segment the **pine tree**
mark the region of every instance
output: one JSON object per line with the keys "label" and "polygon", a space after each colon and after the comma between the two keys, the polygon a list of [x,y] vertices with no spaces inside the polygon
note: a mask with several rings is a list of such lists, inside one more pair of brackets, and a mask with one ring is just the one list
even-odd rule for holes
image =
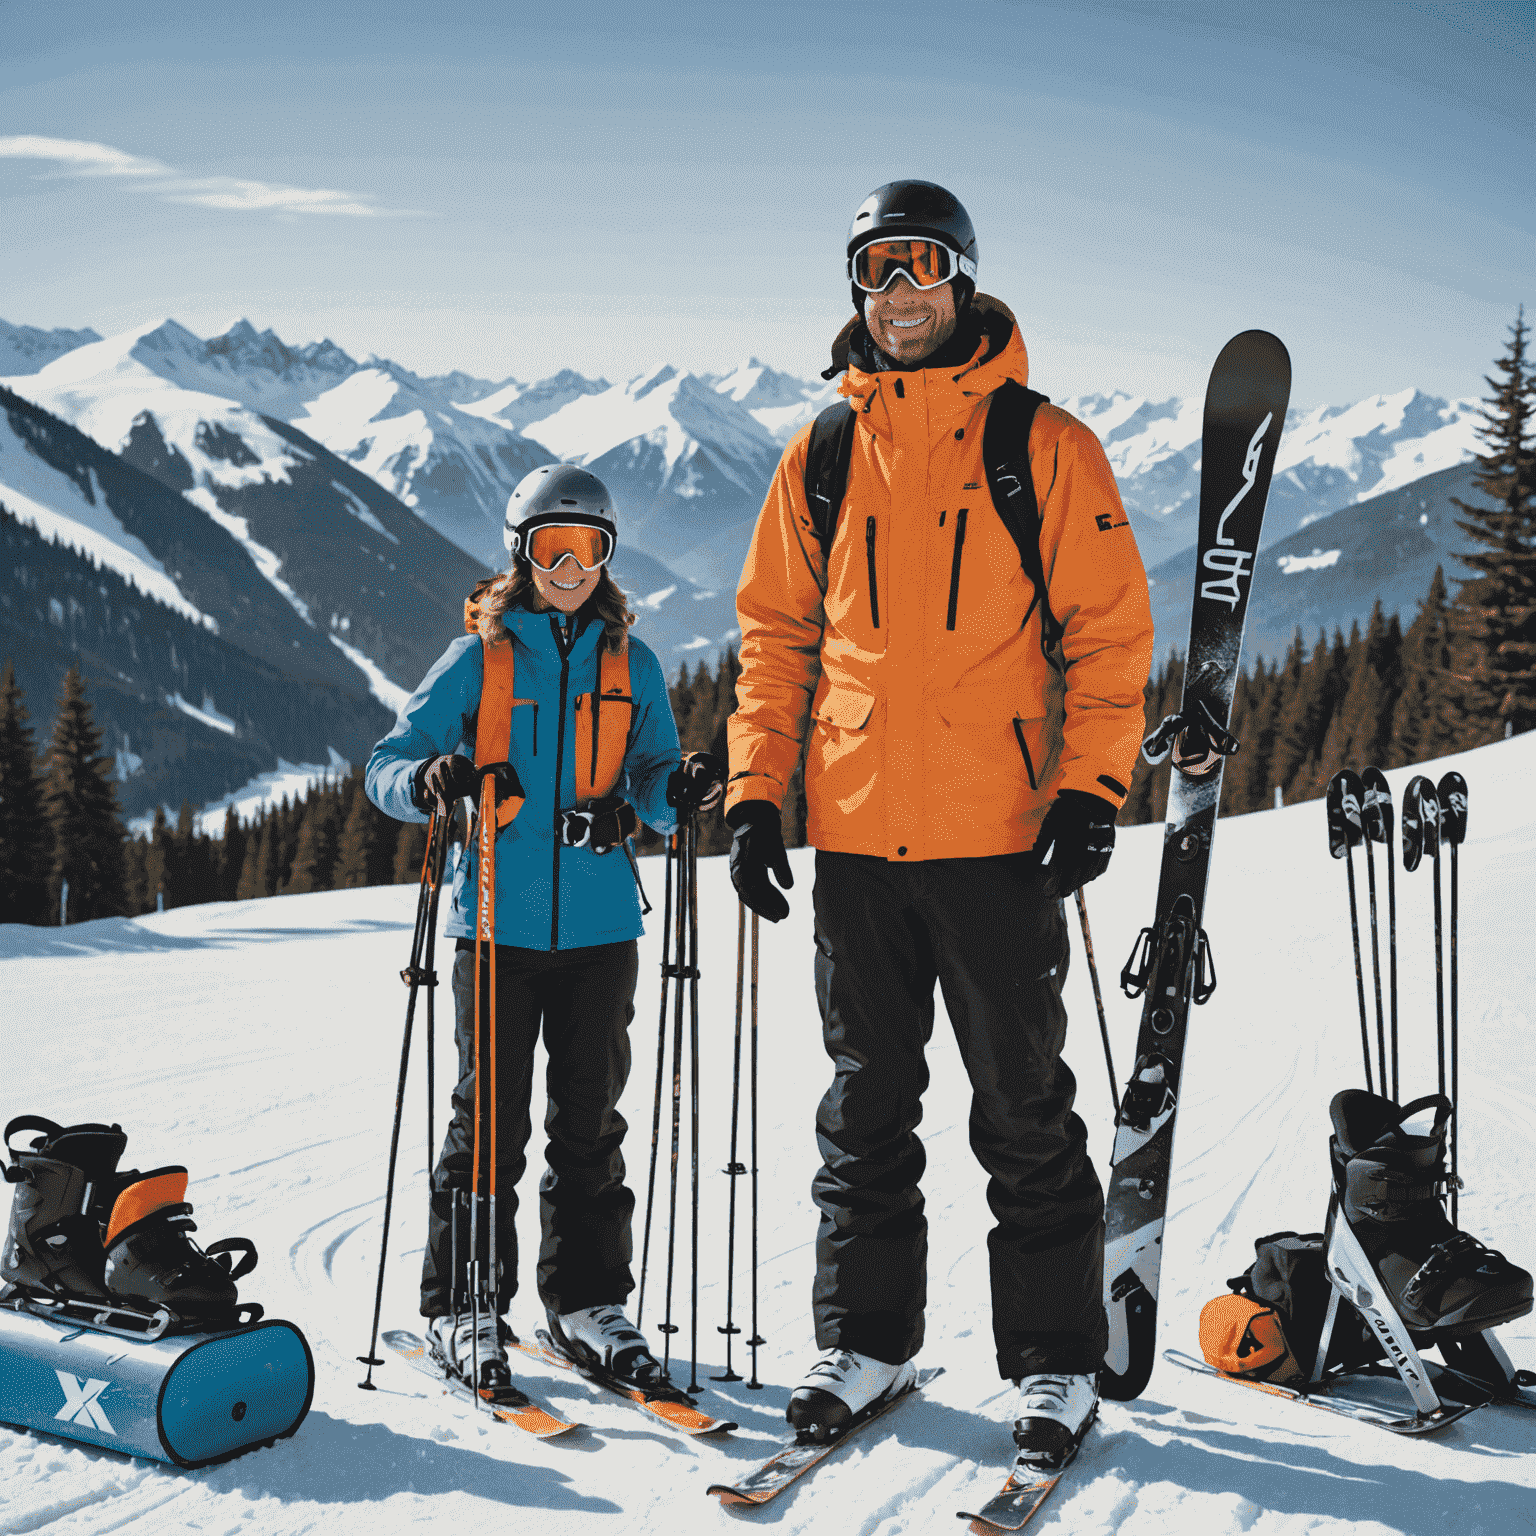
{"label": "pine tree", "polygon": [[16,684],[13,663],[8,658],[0,675],[0,922],[42,924],[49,920],[47,886],[51,860],[51,830],[43,810],[43,786],[37,768],[33,734],[21,687]]}
{"label": "pine tree", "polygon": [[331,889],[337,859],[340,829],[337,819],[337,797],[327,785],[314,790],[307,796],[290,873],[283,894],[300,894]]}
{"label": "pine tree", "polygon": [[152,902],[149,898],[146,881],[146,861],[149,845],[144,837],[136,836],[127,840],[124,845],[124,911],[127,916],[137,916],[152,910]]}
{"label": "pine tree", "polygon": [[146,903],[144,911],[156,911],[162,901],[168,909],[172,904],[168,889],[168,859],[171,835],[163,804],[156,804],[147,848],[144,856]]}
{"label": "pine tree", "polygon": [[1253,809],[1273,807],[1275,787],[1284,788],[1281,742],[1281,724],[1288,719],[1295,698],[1302,686],[1306,665],[1306,647],[1299,627],[1283,661],[1271,674],[1251,735],[1253,740],[1244,742],[1241,756],[1236,766],[1243,783],[1243,802]]}
{"label": "pine tree", "polygon": [[236,893],[244,861],[247,839],[245,830],[233,806],[227,806],[222,838],[219,845],[216,870],[216,893],[214,900],[227,901],[236,899]]}
{"label": "pine tree", "polygon": [[1461,729],[1460,686],[1451,669],[1451,615],[1443,569],[1437,567],[1418,614],[1402,638],[1402,687],[1393,711],[1387,755],[1391,767],[1422,763],[1440,754]]}
{"label": "pine tree", "polygon": [[47,757],[43,809],[52,828],[54,848],[48,887],[48,909],[57,912],[63,883],[69,882],[67,918],[70,923],[122,913],[125,902],[123,844],[125,834],[111,780],[113,761],[101,755],[102,733],[94,722],[79,667],[72,665],[65,677]]}
{"label": "pine tree", "polygon": [[1490,389],[1479,434],[1489,451],[1480,456],[1477,485],[1492,507],[1455,501],[1465,516],[1457,525],[1481,547],[1460,557],[1481,576],[1461,584],[1454,606],[1454,631],[1468,643],[1464,672],[1470,744],[1536,726],[1536,439],[1536,374],[1526,360],[1527,328],[1520,307],[1506,355],[1493,365],[1501,378],[1484,378]]}
{"label": "pine tree", "polygon": [[273,853],[275,835],[274,818],[264,812],[259,821],[259,830],[253,829],[247,840],[246,852],[236,890],[236,899],[244,901],[263,898],[275,893],[276,880]]}
{"label": "pine tree", "polygon": [[360,888],[374,883],[379,861],[378,852],[382,834],[381,815],[361,790],[352,795],[350,808],[341,833],[334,883],[337,889]]}
{"label": "pine tree", "polygon": [[427,847],[426,823],[402,822],[399,827],[392,869],[392,883],[416,885],[420,880]]}

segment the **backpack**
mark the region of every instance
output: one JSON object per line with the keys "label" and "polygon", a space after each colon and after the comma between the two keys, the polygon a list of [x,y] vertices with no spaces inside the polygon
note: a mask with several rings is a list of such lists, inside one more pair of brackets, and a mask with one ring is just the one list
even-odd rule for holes
{"label": "backpack", "polygon": [[[1063,631],[1050,609],[1039,542],[1041,520],[1029,464],[1028,441],[1036,411],[1049,398],[1009,379],[991,396],[984,429],[982,457],[992,503],[1018,548],[1022,567],[1035,589],[1025,623],[1038,602],[1042,610],[1041,647],[1048,656],[1059,644]],[[808,444],[804,483],[806,502],[825,561],[829,561],[850,468],[857,415],[849,402],[840,401],[820,412],[813,424]]]}
{"label": "backpack", "polygon": [[[1311,1378],[1326,1318],[1331,1289],[1326,1270],[1324,1235],[1285,1231],[1255,1240],[1256,1261],[1241,1275],[1228,1280],[1229,1292],[1207,1304],[1200,1316],[1200,1344],[1206,1361],[1228,1375],[1295,1385]],[[1324,1368],[1358,1369],[1381,1357],[1380,1347],[1357,1318],[1340,1307]]]}

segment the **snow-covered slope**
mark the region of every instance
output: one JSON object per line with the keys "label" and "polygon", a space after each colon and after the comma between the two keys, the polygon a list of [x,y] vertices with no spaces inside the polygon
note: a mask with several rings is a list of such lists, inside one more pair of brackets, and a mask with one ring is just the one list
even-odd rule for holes
{"label": "snow-covered slope", "polygon": [[[230,362],[232,354],[170,322],[78,347],[36,373],[8,381],[16,392],[181,496],[244,548],[246,557],[309,630],[327,638],[355,667],[365,686],[376,686],[376,667],[392,687],[412,687],[461,626],[461,599],[486,568],[415,517],[387,490],[277,415],[221,392],[227,384],[244,382],[263,405],[290,406],[294,395],[341,371],[344,355],[324,343],[293,356],[285,373]],[[244,349],[264,356],[280,343],[251,334]]]}
{"label": "snow-covered slope", "polygon": [[[699,1382],[742,1429],[721,1442],[685,1443],[570,1378],[528,1369],[530,1385],[591,1427],[584,1434],[542,1444],[446,1403],[398,1362],[376,1372],[377,1393],[358,1392],[373,1296],[403,997],[396,973],[408,954],[415,891],[402,887],[206,907],[62,930],[0,929],[0,1047],[7,1061],[5,1113],[122,1122],[137,1165],[188,1164],[201,1237],[251,1236],[263,1261],[240,1291],[305,1328],[319,1368],[314,1409],[296,1437],[223,1466],[186,1474],[37,1435],[0,1430],[0,1530],[62,1536],[122,1529],[314,1536],[492,1529],[536,1536],[663,1536],[742,1529],[703,1489],[748,1467],[783,1433],[783,1405],[811,1352],[813,1111],[831,1073],[820,1044],[811,976],[810,853],[795,852],[791,918],[762,930],[760,1391],[712,1380],[723,1370],[725,1215],[736,915],[722,858],[702,861],[702,1266]],[[1160,1344],[1195,1351],[1198,1309],[1251,1261],[1253,1238],[1281,1229],[1318,1230],[1326,1210],[1328,1099],[1361,1078],[1344,872],[1328,857],[1320,802],[1230,820],[1222,826],[1206,917],[1222,984],[1194,1016],[1167,1237]],[[1390,1536],[1501,1535],[1530,1530],[1536,1484],[1531,1415],[1492,1407],[1429,1439],[1406,1441],[1159,1364],[1145,1397],[1114,1405],[1033,1530],[1088,1536]],[[1011,1446],[988,1326],[985,1181],[968,1148],[969,1089],[943,1016],[933,1036],[924,1120],[931,1285],[924,1362],[947,1374],[748,1523],[787,1533],[943,1533],[999,1483]],[[1536,827],[1527,787],[1536,771],[1536,733],[1453,759],[1470,781],[1470,826],[1461,869],[1462,1215],[1468,1229],[1529,1267],[1536,1259],[1529,1191],[1536,1180],[1536,1090],[1514,1066],[1528,1053],[1536,964],[1529,941],[1528,890]],[[384,1311],[385,1326],[414,1326],[425,1206],[426,1132],[420,1038],[408,1088]],[[1428,866],[1398,879],[1406,1092],[1434,1088],[1434,977]],[[1097,948],[1107,971],[1151,913],[1161,832],[1125,829],[1110,873],[1088,891]],[[660,944],[656,919],[643,951],[631,1085],[624,1100],[631,1187],[645,1189]],[[1112,1121],[1088,978],[1074,940],[1068,1050],[1095,1159],[1104,1168]],[[542,1321],[533,1292],[538,1140],[517,1217],[525,1257],[510,1321],[524,1331]],[[682,1217],[675,1305],[674,1374],[686,1381],[689,1336],[686,1215]],[[1106,989],[1118,1069],[1128,1071],[1138,1008]],[[656,1340],[665,1223],[653,1238],[644,1323]],[[1517,1364],[1536,1367],[1536,1319],[1500,1331]],[[447,1110],[450,1021],[439,1009],[437,1128]],[[743,1199],[735,1321],[750,1320]],[[685,1111],[681,1210],[686,1213],[689,1148]],[[1399,800],[1411,771],[1389,774]]]}

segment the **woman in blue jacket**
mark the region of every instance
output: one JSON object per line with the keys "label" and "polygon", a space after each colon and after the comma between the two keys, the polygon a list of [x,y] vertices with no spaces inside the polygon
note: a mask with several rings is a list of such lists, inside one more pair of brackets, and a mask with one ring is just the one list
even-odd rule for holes
{"label": "woman in blue jacket", "polygon": [[[628,633],[634,618],[606,568],[617,539],[611,500],[601,480],[573,466],[553,464],[524,477],[509,501],[505,533],[512,564],[477,593],[477,631],[454,641],[428,673],[368,762],[365,789],[375,805],[398,820],[425,821],[431,804],[479,796],[483,771],[498,777],[495,873],[497,1196],[494,1294],[480,1299],[478,1338],[469,1306],[470,1203],[475,1129],[475,926],[479,858],[472,838],[455,874],[444,933],[457,939],[452,975],[460,1069],[451,1121],[434,1176],[420,1302],[432,1346],[447,1370],[488,1389],[509,1384],[504,1314],[516,1289],[515,1187],[526,1166],[534,1046],[542,1029],[548,1056],[547,1167],[539,1188],[542,1237],[536,1278],[553,1333],[573,1354],[641,1383],[661,1370],[622,1308],[631,1289],[633,1193],[625,1186],[621,1145],[627,1124],[615,1108],[628,1076],[641,909],[627,842],[640,819],[662,832],[719,797],[723,769],[705,753],[682,758],[662,671],[652,650]],[[480,975],[482,1049],[486,1043],[489,944]]]}

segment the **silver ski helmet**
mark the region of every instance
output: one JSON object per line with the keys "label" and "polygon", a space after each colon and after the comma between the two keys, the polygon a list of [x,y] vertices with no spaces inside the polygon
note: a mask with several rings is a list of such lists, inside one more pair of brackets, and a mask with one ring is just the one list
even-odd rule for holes
{"label": "silver ski helmet", "polygon": [[855,308],[862,314],[866,293],[853,280],[853,259],[858,250],[876,240],[914,237],[935,239],[954,251],[959,259],[953,281],[957,314],[964,311],[975,291],[979,248],[972,222],[961,202],[943,186],[924,180],[906,179],[884,184],[866,197],[854,214],[849,231],[846,250],[848,274]]}
{"label": "silver ski helmet", "polygon": [[540,526],[572,524],[597,528],[607,534],[610,558],[617,543],[616,519],[610,492],[598,477],[574,465],[558,463],[534,469],[519,482],[508,501],[504,522],[503,543],[512,558],[526,558],[526,540],[529,533]]}

